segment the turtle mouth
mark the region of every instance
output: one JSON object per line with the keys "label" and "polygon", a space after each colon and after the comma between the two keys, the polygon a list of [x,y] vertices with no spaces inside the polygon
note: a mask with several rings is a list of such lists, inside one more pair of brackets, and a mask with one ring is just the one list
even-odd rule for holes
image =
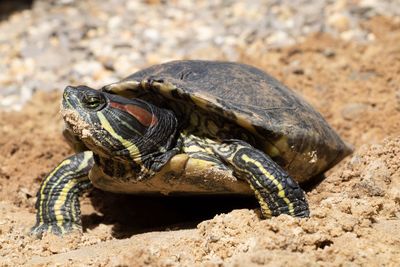
{"label": "turtle mouth", "polygon": [[77,104],[79,100],[77,96],[74,94],[76,94],[76,90],[74,87],[68,86],[64,89],[64,90],[62,102],[62,109],[65,110],[69,109],[74,110],[76,109]]}
{"label": "turtle mouth", "polygon": [[63,119],[64,119],[65,127],[70,130],[76,135],[80,138],[84,139],[92,136],[92,126],[84,120],[76,110],[69,108],[64,108],[61,112]]}
{"label": "turtle mouth", "polygon": [[61,104],[60,111],[61,109],[61,113],[62,112],[66,110],[74,110],[74,108],[72,104],[68,98],[63,97]]}
{"label": "turtle mouth", "polygon": [[70,130],[76,135],[80,138],[87,138],[91,136],[92,128],[93,128],[87,120],[86,115],[82,110],[80,102],[80,95],[81,93],[78,87],[67,86],[64,91],[61,110],[61,114],[63,118],[65,123],[65,127]]}

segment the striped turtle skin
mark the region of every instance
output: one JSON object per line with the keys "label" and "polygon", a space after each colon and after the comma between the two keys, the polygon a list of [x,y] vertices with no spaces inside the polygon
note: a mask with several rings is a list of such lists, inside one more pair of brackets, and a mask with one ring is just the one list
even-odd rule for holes
{"label": "striped turtle skin", "polygon": [[79,151],[59,164],[42,182],[36,202],[37,221],[31,232],[37,235],[47,232],[61,235],[81,228],[79,196],[93,186],[106,191],[128,193],[199,194],[254,194],[260,204],[262,214],[265,218],[286,214],[298,217],[309,217],[309,209],[305,195],[298,183],[307,181],[330,168],[351,152],[349,148],[320,115],[298,95],[267,74],[256,68],[239,63],[210,61],[174,61],[142,70],[121,81],[96,90],[85,86],[70,86],[64,89],[62,111],[66,126],[66,135]]}

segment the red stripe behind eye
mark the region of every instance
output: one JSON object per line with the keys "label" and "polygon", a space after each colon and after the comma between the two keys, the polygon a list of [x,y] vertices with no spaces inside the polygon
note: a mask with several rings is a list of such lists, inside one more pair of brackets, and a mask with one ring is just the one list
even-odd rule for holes
{"label": "red stripe behind eye", "polygon": [[156,117],[151,113],[144,109],[134,105],[128,104],[124,105],[116,102],[110,102],[110,106],[124,111],[127,112],[133,116],[143,125],[147,127],[156,125],[158,121]]}

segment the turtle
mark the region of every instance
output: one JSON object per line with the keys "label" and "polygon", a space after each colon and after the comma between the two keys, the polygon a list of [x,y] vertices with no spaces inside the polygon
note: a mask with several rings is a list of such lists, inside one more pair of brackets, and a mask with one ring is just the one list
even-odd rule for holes
{"label": "turtle", "polygon": [[198,60],[179,60],[152,66],[139,71],[118,82],[94,89],[84,85],[66,87],[63,92],[61,112],[66,125],[64,133],[76,149],[76,154],[65,159],[44,178],[37,193],[36,210],[36,223],[30,232],[39,235],[45,232],[61,235],[77,230],[82,231],[79,200],[81,194],[93,187],[112,192],[135,194],[143,193],[180,194],[233,194],[254,195],[260,204],[262,218],[268,218],[284,214],[302,218],[310,215],[306,194],[299,184],[308,181],[332,167],[352,151],[349,145],[343,141],[318,112],[299,95],[262,70],[246,64],[234,62]]}

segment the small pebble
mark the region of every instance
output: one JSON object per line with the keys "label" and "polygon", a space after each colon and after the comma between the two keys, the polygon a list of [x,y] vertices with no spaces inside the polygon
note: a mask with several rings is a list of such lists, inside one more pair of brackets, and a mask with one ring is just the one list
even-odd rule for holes
{"label": "small pebble", "polygon": [[347,120],[353,120],[360,116],[363,113],[369,108],[369,106],[365,104],[361,103],[350,103],[343,107],[343,108],[341,112],[342,117]]}

